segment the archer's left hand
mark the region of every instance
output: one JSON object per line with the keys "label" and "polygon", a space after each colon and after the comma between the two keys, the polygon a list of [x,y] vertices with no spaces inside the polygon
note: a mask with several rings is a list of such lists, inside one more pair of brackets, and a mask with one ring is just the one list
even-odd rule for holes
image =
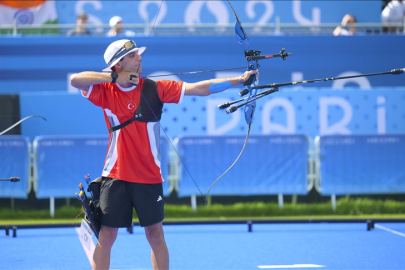
{"label": "archer's left hand", "polygon": [[256,79],[256,83],[258,83],[259,75],[259,71],[257,70],[249,70],[251,71],[247,71],[241,76],[242,82],[242,83],[246,82],[252,75],[257,74]]}

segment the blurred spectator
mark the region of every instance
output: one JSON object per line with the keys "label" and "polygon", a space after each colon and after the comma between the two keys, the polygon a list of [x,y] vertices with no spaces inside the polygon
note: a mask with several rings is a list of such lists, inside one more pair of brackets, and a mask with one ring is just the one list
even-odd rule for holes
{"label": "blurred spectator", "polygon": [[[382,23],[404,23],[405,9],[405,3],[401,0],[392,0],[384,9],[381,14],[381,17]],[[389,32],[394,32],[397,30],[394,28],[384,28],[383,32],[391,31]]]}
{"label": "blurred spectator", "polygon": [[76,21],[77,27],[67,32],[67,35],[71,36],[72,35],[90,35],[91,33],[86,27],[82,27],[87,25],[88,17],[86,13],[80,13],[77,17]]}
{"label": "blurred spectator", "polygon": [[339,26],[334,30],[333,34],[334,36],[345,35],[345,36],[352,35],[356,33],[356,28],[354,27],[349,27],[348,30],[344,28],[347,24],[352,24],[357,22],[355,17],[354,16],[350,14],[346,14],[343,18],[341,24],[341,26]]}
{"label": "blurred spectator", "polygon": [[122,26],[123,26],[123,19],[119,16],[115,16],[110,19],[109,24],[111,28],[108,32],[107,35],[107,36],[111,37],[116,36],[126,36],[131,37],[135,36],[135,32],[127,30],[125,31]]}

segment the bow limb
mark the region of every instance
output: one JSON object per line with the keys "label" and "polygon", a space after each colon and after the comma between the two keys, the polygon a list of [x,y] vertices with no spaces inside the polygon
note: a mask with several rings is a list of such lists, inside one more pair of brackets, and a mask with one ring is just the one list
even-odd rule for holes
{"label": "bow limb", "polygon": [[206,196],[207,198],[209,195],[209,193],[212,188],[218,181],[220,179],[235,165],[241,156],[244,151],[245,147],[246,147],[247,143],[250,133],[252,122],[249,125],[248,132],[242,149],[238,156],[231,166],[213,182],[209,188],[207,193]]}
{"label": "bow limb", "polygon": [[[214,181],[211,185],[207,193],[206,197],[208,197],[210,191],[215,184],[235,165],[240,158],[247,144],[250,133],[254,113],[256,106],[254,98],[255,98],[258,89],[253,89],[251,85],[256,86],[256,74],[252,74],[251,76],[244,84],[247,88],[249,92],[249,96],[247,99],[248,102],[245,106],[245,120],[248,125],[248,130],[244,144],[240,153],[236,159],[231,166]],[[245,31],[242,26],[242,24],[238,17],[236,12],[229,0],[227,0],[235,16],[237,22],[235,24],[235,33],[239,44],[247,49],[249,45],[249,40],[247,35]],[[258,69],[259,65],[257,60],[248,60],[247,56],[250,56],[246,53],[254,53],[254,51],[247,51],[246,49],[245,54],[246,58],[248,61],[248,65],[247,70],[253,70]]]}
{"label": "bow limb", "polygon": [[47,121],[44,117],[37,115],[32,115],[28,116],[20,120],[5,130],[1,132],[0,131],[0,135],[2,135],[13,128],[17,126],[26,120],[33,117],[39,117],[45,120],[46,121]]}

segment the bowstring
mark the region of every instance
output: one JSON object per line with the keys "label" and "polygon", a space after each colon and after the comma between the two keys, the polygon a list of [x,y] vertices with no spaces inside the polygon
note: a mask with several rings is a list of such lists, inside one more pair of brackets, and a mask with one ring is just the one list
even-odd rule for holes
{"label": "bowstring", "polygon": [[157,121],[158,125],[159,124],[161,131],[162,129],[167,139],[170,143],[172,147],[176,153],[179,159],[189,175],[193,181],[198,190],[205,201],[205,204],[207,204],[207,199],[202,193],[195,180],[191,174],[189,170],[183,161],[179,154],[174,145],[170,139],[168,135],[161,124],[153,110],[142,93],[141,91],[141,94],[146,103],[152,112]]}
{"label": "bowstring", "polygon": [[[209,193],[212,188],[218,181],[220,179],[235,165],[240,158],[247,144],[250,133],[252,122],[253,124],[253,120],[252,120],[255,107],[255,105],[253,105],[251,115],[251,120],[249,124],[248,130],[244,144],[242,149],[238,156],[234,162],[224,173],[213,182],[208,191],[206,197],[208,197]],[[238,17],[236,12],[229,0],[227,0],[228,3],[233,11],[236,18],[236,19],[240,25],[242,31],[245,39],[247,39],[247,35],[244,30],[242,26],[242,24]]]}
{"label": "bowstring", "polygon": [[[185,164],[181,158],[173,143],[164,129],[152,108],[141,91],[141,94],[146,103],[152,112],[161,130],[163,130],[164,134],[179,158],[179,159],[186,170],[187,172],[190,176],[201,195],[204,199],[206,206],[207,204],[207,199],[203,194],[197,184],[186,165]],[[149,34],[148,40],[146,45],[149,43],[152,32],[155,26],[156,21],[160,12],[161,7],[163,3],[163,0],[161,2],[156,16],[151,30]],[[140,65],[139,64],[137,71],[138,74],[139,69]],[[145,54],[144,52],[143,57]]]}

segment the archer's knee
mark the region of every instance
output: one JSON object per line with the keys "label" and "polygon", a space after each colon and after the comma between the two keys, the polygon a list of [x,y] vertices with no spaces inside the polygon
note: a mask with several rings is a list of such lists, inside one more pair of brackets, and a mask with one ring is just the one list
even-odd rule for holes
{"label": "archer's knee", "polygon": [[111,248],[117,238],[118,228],[107,227],[105,226],[101,226],[99,237],[99,243],[102,247],[106,247]]}
{"label": "archer's knee", "polygon": [[164,234],[163,230],[162,223],[158,223],[150,226],[145,227],[145,233],[148,240],[151,245],[158,245],[165,241],[164,238]]}

